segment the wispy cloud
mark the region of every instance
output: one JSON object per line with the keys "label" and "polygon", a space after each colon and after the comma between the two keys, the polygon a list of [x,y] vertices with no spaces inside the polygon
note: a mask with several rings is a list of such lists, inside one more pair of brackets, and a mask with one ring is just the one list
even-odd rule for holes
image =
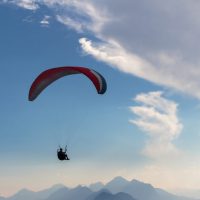
{"label": "wispy cloud", "polygon": [[93,42],[85,38],[81,38],[79,41],[84,52],[94,57],[98,60],[102,61],[113,67],[118,69],[123,72],[132,74],[139,77],[157,84],[172,88],[172,89],[177,90],[196,97],[200,98],[200,93],[199,89],[200,83],[198,77],[200,74],[200,70],[197,66],[190,63],[184,63],[178,55],[172,55],[164,53],[159,53],[156,57],[155,55],[151,57],[157,64],[153,64],[149,59],[141,57],[137,54],[132,53],[123,48],[117,41],[111,39],[106,42],[99,42],[101,43]]}
{"label": "wispy cloud", "polygon": [[112,0],[98,2],[98,1],[85,0],[81,1],[75,0],[8,0],[3,2],[16,4],[18,6],[28,9],[35,10],[40,8],[40,5],[46,6],[54,12],[57,20],[64,25],[81,33],[85,31],[90,31],[94,36],[102,41],[98,43],[92,40],[82,39],[80,41],[83,51],[99,60],[105,62],[110,66],[150,81],[157,84],[200,98],[200,93],[199,89],[200,85],[200,69],[199,65],[200,61],[198,53],[200,51],[200,47],[196,41],[199,40],[198,36],[200,33],[200,16],[198,8],[200,4],[200,1],[193,1],[183,0],[182,2],[171,0],[162,2],[155,0],[150,0],[147,2],[126,0],[122,2],[121,0],[116,0],[114,5]]}
{"label": "wispy cloud", "polygon": [[92,55],[98,60],[103,61],[110,64],[113,67],[118,69],[123,72],[133,74],[143,78],[149,79],[149,80],[153,79],[152,77],[146,74],[148,69],[148,72],[152,71],[151,73],[153,77],[155,77],[157,73],[148,61],[142,59],[138,56],[133,54],[131,54],[128,52],[121,46],[116,41],[112,40],[108,41],[110,43],[93,43],[92,41],[85,38],[80,38],[79,42],[84,52],[90,55]]}
{"label": "wispy cloud", "polygon": [[39,9],[39,7],[38,0],[4,0],[3,3],[9,3],[14,4],[25,9],[31,10],[35,10]]}
{"label": "wispy cloud", "polygon": [[[82,46],[84,51],[97,59],[107,63],[107,64],[120,70],[148,80],[154,83],[168,87],[196,97],[200,99],[200,93],[199,89],[200,85],[200,69],[199,65],[200,61],[198,53],[200,48],[197,42],[200,31],[200,15],[198,9],[199,5],[199,1],[190,1],[184,0],[180,3],[179,1],[170,0],[164,3],[156,0],[149,0],[148,2],[127,0],[123,1],[116,0],[114,5],[111,0],[98,2],[87,0],[80,1],[74,0],[73,1],[65,0],[60,1],[56,0],[43,0],[39,2],[54,10],[57,14],[57,20],[67,26],[79,32],[88,31],[92,33],[103,42],[98,43],[84,39],[80,40]],[[114,61],[115,58],[121,62]]]}
{"label": "wispy cloud", "polygon": [[[71,26],[71,23],[65,23],[65,20],[63,21],[61,20],[60,22],[64,22],[65,25],[72,27],[74,27],[76,31],[79,23],[79,26],[82,26],[82,30],[95,32],[96,34],[100,33],[101,29],[106,21],[108,21],[107,13],[105,9],[100,9],[100,10],[93,5],[92,1],[88,0],[81,0],[83,1],[75,0],[70,1],[68,0],[61,0],[63,1],[55,0],[44,0],[44,4],[54,9],[56,7],[57,10],[62,10],[59,15],[59,16],[63,18],[70,19],[69,21],[73,21],[73,24],[77,24],[75,26]],[[63,10],[67,11],[69,12],[63,12]]]}
{"label": "wispy cloud", "polygon": [[109,20],[106,13],[106,9],[97,9],[91,2],[93,1],[83,0],[82,1],[76,0],[23,0],[4,0],[3,3],[11,3],[23,8],[31,10],[35,10],[40,8],[40,5],[46,6],[50,9],[51,9],[57,13],[56,16],[55,14],[57,20],[70,28],[71,28],[79,32],[87,31],[91,31],[96,33],[96,34],[100,33],[100,31],[106,21],[110,21]]}
{"label": "wispy cloud", "polygon": [[148,156],[152,158],[159,158],[167,156],[171,157],[179,154],[179,150],[175,147],[173,143],[174,139],[178,137],[183,127],[177,116],[177,107],[178,105],[174,102],[167,99],[163,97],[163,93],[159,91],[155,92],[151,92],[144,94],[144,93],[137,95],[134,99],[134,101],[142,105],[134,106],[130,107],[131,112],[132,112],[139,118],[129,121],[139,127],[143,131],[148,135],[149,139],[147,140],[145,148],[143,149],[143,153]]}
{"label": "wispy cloud", "polygon": [[58,21],[67,26],[70,28],[75,29],[76,31],[81,33],[82,31],[83,33],[83,25],[79,22],[78,21],[66,16],[62,16],[58,15],[56,17]]}
{"label": "wispy cloud", "polygon": [[47,15],[46,14],[40,22],[41,25],[45,27],[48,27],[50,23],[50,21],[49,21],[51,17]]}

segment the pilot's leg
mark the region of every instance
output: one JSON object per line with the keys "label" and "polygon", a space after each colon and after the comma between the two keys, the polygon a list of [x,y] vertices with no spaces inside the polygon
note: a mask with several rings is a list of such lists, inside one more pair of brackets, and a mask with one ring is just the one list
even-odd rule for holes
{"label": "pilot's leg", "polygon": [[67,153],[65,156],[66,156],[66,160],[70,160],[68,157]]}

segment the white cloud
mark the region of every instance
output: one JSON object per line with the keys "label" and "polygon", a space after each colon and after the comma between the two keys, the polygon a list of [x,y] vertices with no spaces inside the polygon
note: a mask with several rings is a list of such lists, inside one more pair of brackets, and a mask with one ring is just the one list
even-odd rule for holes
{"label": "white cloud", "polygon": [[17,5],[26,9],[33,10],[37,10],[39,8],[38,3],[37,5],[35,1],[25,0],[21,0],[17,2]]}
{"label": "white cloud", "polygon": [[51,17],[47,15],[46,14],[40,22],[41,25],[47,27],[45,26],[49,26],[50,22],[49,21]]}
{"label": "white cloud", "polygon": [[200,59],[198,53],[200,50],[198,43],[200,31],[200,14],[198,9],[200,1],[187,1],[189,0],[177,1],[171,0],[163,2],[156,0],[142,1],[122,0],[115,0],[114,5],[112,0],[93,1],[91,0],[84,0],[80,1],[76,0],[14,0],[5,2],[12,2],[19,6],[29,9],[38,9],[40,5],[44,5],[53,10],[58,21],[71,28],[81,33],[85,31],[90,31],[103,42],[98,43],[84,39],[80,40],[82,47],[85,52],[106,63],[124,72],[132,74],[157,84],[162,85],[193,96],[200,99],[200,93],[199,89],[200,85]]}
{"label": "white cloud", "polygon": [[16,5],[25,9],[31,10],[35,10],[39,9],[39,6],[37,2],[39,1],[35,0],[6,0],[8,1],[4,0],[4,3],[11,3]]}
{"label": "white cloud", "polygon": [[56,12],[56,19],[60,22],[69,27],[79,32],[80,32],[84,31],[82,30],[95,32],[96,34],[100,33],[100,31],[102,27],[106,21],[109,21],[106,13],[106,9],[100,9],[102,10],[97,9],[91,2],[93,1],[87,0],[81,0],[83,1],[75,0],[23,0],[4,0],[3,3],[12,3],[20,7],[22,7],[26,9],[34,10],[38,9],[40,5],[44,5]]}
{"label": "white cloud", "polygon": [[130,54],[123,49],[117,42],[113,41],[110,40],[109,43],[92,43],[92,41],[88,40],[85,38],[81,38],[79,41],[83,50],[88,54],[92,55],[98,60],[106,62],[110,64],[114,67],[126,73],[131,73],[136,75],[140,77],[142,77],[146,74],[143,73],[145,68],[147,70],[148,68],[153,70],[151,64],[137,56],[137,55]]}
{"label": "white cloud", "polygon": [[65,0],[61,1],[51,0],[45,0],[43,3],[49,7],[54,9],[56,7],[58,11],[60,9],[65,11],[59,12],[57,13],[60,13],[56,15],[57,20],[70,28],[74,29],[78,32],[88,31],[95,32],[95,34],[99,34],[104,22],[108,21],[107,15],[103,13],[106,11],[96,9],[91,3],[90,1],[86,0],[81,1],[75,0],[71,1]]}
{"label": "white cloud", "polygon": [[158,91],[159,92],[150,92],[145,94],[143,93],[136,96],[134,100],[143,105],[129,107],[131,111],[139,118],[129,121],[139,127],[143,131],[147,134],[149,138],[143,151],[144,154],[152,158],[158,158],[171,157],[175,155],[179,155],[180,151],[175,147],[173,143],[172,143],[174,139],[178,137],[183,127],[179,120],[177,116],[177,104],[174,102],[166,99],[162,96],[162,92]]}
{"label": "white cloud", "polygon": [[152,60],[156,60],[157,64],[155,65],[151,61],[140,56],[136,54],[129,52],[123,48],[120,44],[115,41],[111,39],[106,41],[108,43],[95,43],[82,37],[79,41],[84,52],[95,57],[96,59],[107,63],[113,67],[118,69],[123,72],[132,74],[152,82],[158,84],[169,87],[174,89],[191,95],[200,98],[200,92],[198,88],[200,87],[200,83],[199,79],[200,73],[200,69],[198,70],[197,66],[191,64],[187,64],[181,61],[181,58],[177,55],[169,55],[165,53],[159,53],[156,58],[151,57]]}
{"label": "white cloud", "polygon": [[200,85],[200,66],[199,68],[200,61],[198,53],[200,51],[200,47],[197,42],[200,31],[200,15],[198,9],[199,5],[199,1],[190,1],[184,0],[181,2],[172,0],[161,2],[157,0],[141,1],[136,1],[126,0],[124,1],[116,0],[114,5],[112,0],[95,1],[87,0],[80,1],[76,0],[71,1],[67,0],[44,0],[39,2],[54,10],[57,14],[57,19],[62,23],[69,27],[74,29],[79,32],[88,31],[92,32],[97,38],[102,40],[102,44],[87,40],[80,40],[82,46],[84,51],[98,59],[124,72],[132,74],[161,85],[186,93],[195,97],[200,98],[200,93],[199,89]]}
{"label": "white cloud", "polygon": [[78,32],[83,32],[83,25],[75,20],[71,18],[70,17],[57,15],[56,17],[58,21],[66,25],[71,28],[76,30]]}

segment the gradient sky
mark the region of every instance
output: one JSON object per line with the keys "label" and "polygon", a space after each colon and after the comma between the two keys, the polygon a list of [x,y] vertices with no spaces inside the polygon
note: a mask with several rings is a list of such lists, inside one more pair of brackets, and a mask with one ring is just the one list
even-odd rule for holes
{"label": "gradient sky", "polygon": [[[10,195],[22,188],[39,190],[61,182],[69,187],[81,184],[87,184],[98,181],[106,182],[116,176],[123,176],[129,180],[136,179],[150,183],[154,186],[169,190],[184,189],[200,189],[200,183],[200,111],[200,89],[199,44],[200,26],[199,1],[157,0],[140,1],[132,0],[105,0],[61,0],[0,0],[0,89],[1,93],[0,108],[0,156],[1,160],[0,169],[0,195]],[[29,88],[35,77],[45,69],[68,65],[83,66],[90,67],[101,73],[107,81],[108,88],[105,95],[98,95],[94,87],[88,79],[80,75],[66,77],[57,81],[49,87],[33,102],[28,102],[28,94]],[[59,162],[56,157],[56,148],[68,144],[70,162]]]}

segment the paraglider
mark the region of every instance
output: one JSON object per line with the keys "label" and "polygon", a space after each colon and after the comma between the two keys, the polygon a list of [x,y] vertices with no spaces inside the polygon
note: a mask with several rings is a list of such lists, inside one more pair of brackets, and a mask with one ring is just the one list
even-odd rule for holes
{"label": "paraglider", "polygon": [[65,150],[64,152],[63,150],[60,146],[60,149],[57,149],[57,155],[58,159],[62,161],[65,160],[71,160],[68,158],[67,151],[67,147],[66,145]]}
{"label": "paraglider", "polygon": [[99,73],[92,69],[87,68],[83,67],[67,66],[65,67],[61,67],[49,69],[42,72],[33,82],[29,91],[29,101],[31,101],[35,100],[42,91],[53,82],[62,77],[75,74],[82,74],[89,78],[92,82],[94,85],[96,89],[98,94],[104,94],[107,88],[106,82],[103,76]]}
{"label": "paraglider", "polygon": [[[60,67],[48,69],[42,72],[33,82],[30,88],[28,97],[29,101],[33,101],[39,96],[42,91],[52,83],[58,79],[59,79],[65,76],[77,74],[82,74],[89,78],[95,87],[98,94],[103,94],[106,92],[107,86],[105,79],[101,74],[94,70],[89,68],[84,67],[72,66],[63,66],[65,67]],[[57,156],[59,160],[69,160],[66,147],[64,152],[62,148],[58,149],[57,150]]]}

